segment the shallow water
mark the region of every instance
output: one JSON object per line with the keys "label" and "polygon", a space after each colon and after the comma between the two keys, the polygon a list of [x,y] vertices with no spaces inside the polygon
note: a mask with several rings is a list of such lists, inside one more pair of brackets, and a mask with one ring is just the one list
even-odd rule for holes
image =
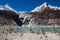
{"label": "shallow water", "polygon": [[43,31],[48,32],[50,32],[54,29],[51,27],[43,27]]}
{"label": "shallow water", "polygon": [[30,29],[34,32],[39,32],[43,30],[45,32],[50,32],[54,30],[54,28],[56,32],[60,32],[60,27],[53,27],[55,28],[51,27],[30,27],[32,28],[26,27],[19,27],[15,29],[20,32],[29,32],[30,30]]}
{"label": "shallow water", "polygon": [[57,32],[60,32],[60,27],[55,27],[55,31]]}
{"label": "shallow water", "polygon": [[15,29],[18,31],[21,32],[28,32],[30,29],[27,27],[19,27]]}

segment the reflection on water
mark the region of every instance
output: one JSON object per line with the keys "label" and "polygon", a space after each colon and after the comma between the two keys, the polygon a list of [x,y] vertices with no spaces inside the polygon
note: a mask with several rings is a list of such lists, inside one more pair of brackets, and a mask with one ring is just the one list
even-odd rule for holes
{"label": "reflection on water", "polygon": [[15,29],[20,32],[29,32],[30,30],[30,29],[34,32],[39,32],[43,30],[45,32],[50,32],[54,30],[54,28],[56,32],[60,32],[60,27],[54,27],[56,28],[52,27],[30,27],[32,28],[26,27],[19,27]]}

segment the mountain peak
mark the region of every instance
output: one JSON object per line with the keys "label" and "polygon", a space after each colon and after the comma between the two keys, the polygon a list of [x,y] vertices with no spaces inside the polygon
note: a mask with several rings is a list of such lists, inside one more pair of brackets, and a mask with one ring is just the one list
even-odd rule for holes
{"label": "mountain peak", "polygon": [[33,10],[30,12],[39,12],[40,10],[40,12],[46,8],[48,7],[48,3],[46,2],[41,5],[37,7]]}
{"label": "mountain peak", "polygon": [[10,11],[8,10],[13,11],[17,13],[17,11],[9,6],[8,4],[4,5],[0,5],[0,10],[5,10]]}
{"label": "mountain peak", "polygon": [[11,8],[7,3],[4,7],[6,7],[8,9],[17,13],[15,9]]}
{"label": "mountain peak", "polygon": [[45,7],[48,6],[48,3],[46,2],[41,5],[44,5]]}
{"label": "mountain peak", "polygon": [[38,7],[42,7],[41,8],[43,7],[44,8],[48,7],[48,3],[46,2],[44,3]]}
{"label": "mountain peak", "polygon": [[11,7],[7,4],[6,3],[4,7],[9,8],[10,10]]}
{"label": "mountain peak", "polygon": [[41,12],[47,8],[48,9],[49,8],[55,10],[60,10],[60,7],[50,5],[46,2],[41,5],[37,7],[33,10],[30,12]]}

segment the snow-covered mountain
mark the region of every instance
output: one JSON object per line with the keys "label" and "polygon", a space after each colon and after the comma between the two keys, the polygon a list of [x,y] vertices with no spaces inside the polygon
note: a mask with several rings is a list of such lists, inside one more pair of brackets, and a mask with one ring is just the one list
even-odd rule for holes
{"label": "snow-covered mountain", "polygon": [[0,10],[5,10],[10,11],[8,10],[13,11],[17,13],[17,11],[9,6],[7,3],[6,5],[2,6],[4,5],[0,5]]}
{"label": "snow-covered mountain", "polygon": [[[45,2],[45,3],[44,3],[41,5],[35,8],[34,10],[31,11],[31,12],[27,12],[26,11],[25,12],[23,11],[22,12],[21,11],[17,13],[19,14],[19,18],[23,17],[23,23],[24,23],[30,26],[33,26],[33,25],[50,25],[55,22],[55,24],[60,24],[60,21],[57,21],[60,20],[60,19],[57,19],[57,18],[60,18],[59,16],[60,16],[59,12],[60,13],[60,7],[49,5],[48,3]],[[51,19],[51,18],[53,18]],[[41,13],[41,14],[40,13]],[[48,14],[47,14],[48,13]],[[54,19],[55,18],[55,19]],[[55,21],[54,21],[55,20]]]}
{"label": "snow-covered mountain", "polygon": [[60,7],[49,5],[49,4],[45,2],[46,3],[44,3],[41,5],[32,10],[30,13],[33,17],[34,18],[31,22],[31,25],[33,21],[34,23],[32,24],[41,25],[52,25],[53,23],[57,25],[60,25]]}
{"label": "snow-covered mountain", "polygon": [[41,12],[46,9],[58,10],[60,10],[60,7],[50,5],[46,2],[41,5],[37,7],[33,10],[30,12]]}
{"label": "snow-covered mountain", "polygon": [[12,8],[7,4],[6,5],[2,6],[4,5],[0,5],[0,25],[20,25],[20,23],[21,23],[19,19],[19,15],[18,15],[16,10]]}
{"label": "snow-covered mountain", "polygon": [[[44,25],[48,25],[49,24],[49,25],[52,24],[53,22],[55,22],[56,24],[60,24],[60,21],[57,20],[60,20],[59,18],[60,18],[60,14],[59,13],[60,13],[60,7],[57,7],[57,6],[52,6],[52,5],[50,5],[48,3],[45,2],[45,3],[43,3],[43,4],[37,7],[33,10],[29,12],[26,11],[17,11],[9,6],[7,3],[5,6],[0,5],[0,10],[7,10],[7,11],[12,11],[18,14],[17,15],[19,15],[19,17],[18,20],[20,20],[18,21],[19,22],[19,24],[21,23],[21,25],[29,25],[32,26],[32,25],[40,25],[41,24],[43,25],[44,24]],[[58,19],[57,18],[58,18]],[[55,20],[55,21],[54,21]],[[19,21],[20,21],[20,22]]]}
{"label": "snow-covered mountain", "polygon": [[[43,5],[38,6],[31,11],[32,12],[41,12],[45,9],[47,8],[48,9],[59,10],[60,10],[60,7],[50,5],[46,2],[42,4]],[[7,4],[5,5],[0,5],[0,10],[8,10],[6,11],[10,10],[13,11],[17,13],[19,13],[19,11],[16,11],[16,10],[11,7]],[[26,12],[28,11],[23,11],[21,12],[20,10],[21,14],[22,12]]]}

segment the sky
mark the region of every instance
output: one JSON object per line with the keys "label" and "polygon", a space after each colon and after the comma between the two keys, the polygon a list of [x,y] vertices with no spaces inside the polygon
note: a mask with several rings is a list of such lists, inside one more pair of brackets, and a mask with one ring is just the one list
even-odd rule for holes
{"label": "sky", "polygon": [[7,4],[14,9],[18,11],[27,11],[28,12],[32,10],[38,6],[39,6],[45,2],[46,2],[51,5],[56,6],[58,6],[59,8],[60,4],[60,0],[0,0],[0,5],[4,5]]}

